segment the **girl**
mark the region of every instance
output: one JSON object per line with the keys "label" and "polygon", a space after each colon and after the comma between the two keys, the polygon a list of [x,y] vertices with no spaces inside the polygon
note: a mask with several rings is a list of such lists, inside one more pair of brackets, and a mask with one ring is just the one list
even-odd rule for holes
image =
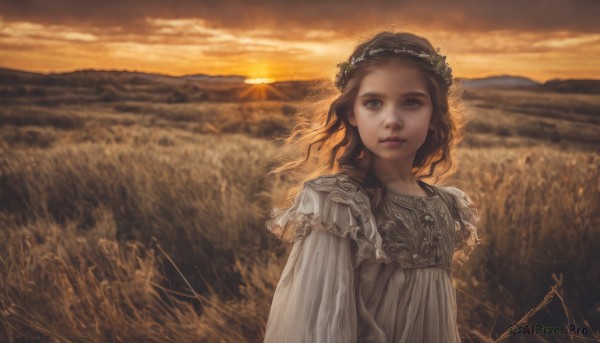
{"label": "girl", "polygon": [[[275,235],[294,244],[274,295],[265,334],[265,343],[304,342],[459,342],[455,293],[452,282],[452,271],[462,264],[479,242],[476,226],[478,219],[476,208],[467,195],[459,189],[426,183],[423,178],[438,177],[451,171],[454,147],[462,137],[464,122],[459,110],[451,104],[455,97],[451,69],[427,39],[410,33],[381,32],[357,47],[347,62],[341,63],[334,85],[342,92],[331,104],[322,119],[317,113],[312,122],[321,125],[296,129],[287,142],[301,134],[301,139],[293,144],[307,147],[306,159],[283,166],[279,171],[301,166],[314,170],[302,183],[287,194],[292,206],[285,208],[274,207],[266,227]],[[317,156],[310,162],[311,148],[318,145]]]}

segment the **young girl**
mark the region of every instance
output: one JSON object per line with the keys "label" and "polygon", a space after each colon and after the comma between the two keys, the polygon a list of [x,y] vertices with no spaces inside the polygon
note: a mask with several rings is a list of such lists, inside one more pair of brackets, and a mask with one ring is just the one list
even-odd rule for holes
{"label": "young girl", "polygon": [[[478,219],[476,208],[467,195],[459,189],[425,183],[422,178],[438,177],[451,171],[454,147],[461,138],[464,122],[459,110],[451,105],[455,97],[451,69],[427,39],[410,33],[381,32],[357,47],[347,62],[340,63],[335,85],[341,92],[322,119],[317,113],[312,121],[321,125],[297,129],[293,136],[303,136],[295,145],[304,143],[308,147],[305,161],[307,167],[313,144],[325,152],[313,158],[312,173],[287,196],[294,201],[288,208],[275,207],[266,226],[275,235],[294,244],[274,295],[265,334],[265,343],[306,342],[460,342],[456,321],[457,311],[451,272],[465,261],[479,242],[476,226]],[[291,164],[296,167],[303,164],[299,161]]]}

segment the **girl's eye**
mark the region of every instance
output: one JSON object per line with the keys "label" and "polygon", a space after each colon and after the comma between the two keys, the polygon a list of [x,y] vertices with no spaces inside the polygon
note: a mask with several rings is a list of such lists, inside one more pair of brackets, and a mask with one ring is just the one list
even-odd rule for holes
{"label": "girl's eye", "polygon": [[[382,102],[380,100],[376,99],[367,100],[364,104],[365,107],[370,108],[375,108],[380,107]],[[405,101],[405,106],[409,107],[410,108],[417,108],[421,106],[423,104],[417,99],[409,99]]]}
{"label": "girl's eye", "polygon": [[377,107],[375,106],[370,106],[368,105],[374,103],[376,104],[381,102],[380,100],[372,99],[367,101],[363,104],[367,107]]}
{"label": "girl's eye", "polygon": [[409,107],[419,107],[421,104],[421,102],[417,100],[413,99],[410,99],[405,102],[405,104]]}

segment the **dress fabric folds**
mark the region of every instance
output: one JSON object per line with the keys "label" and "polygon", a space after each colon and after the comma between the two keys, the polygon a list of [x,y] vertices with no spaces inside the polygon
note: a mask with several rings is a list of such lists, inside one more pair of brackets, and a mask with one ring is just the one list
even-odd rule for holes
{"label": "dress fabric folds", "polygon": [[[346,175],[338,174],[316,178],[306,183],[291,207],[284,209],[274,208],[266,228],[281,239],[294,244],[274,294],[265,333],[265,343],[328,342],[461,342],[456,322],[457,308],[452,273],[455,268],[463,264],[480,241],[477,235],[477,209],[465,193],[455,188],[424,185],[431,193],[428,197],[404,195],[390,190],[382,213],[372,215],[367,194]],[[440,192],[450,196],[456,211],[447,205]]]}

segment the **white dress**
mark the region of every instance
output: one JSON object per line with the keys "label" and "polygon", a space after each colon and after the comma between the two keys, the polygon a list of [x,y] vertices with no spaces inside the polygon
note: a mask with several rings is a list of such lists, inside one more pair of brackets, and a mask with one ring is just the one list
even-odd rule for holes
{"label": "white dress", "polygon": [[[453,187],[431,186],[421,182],[430,192],[430,197],[403,195],[390,189],[380,213],[376,216],[371,212],[368,195],[346,175],[337,174],[316,178],[306,183],[292,206],[286,209],[274,208],[266,226],[275,235],[294,244],[274,294],[265,334],[265,343],[309,342],[314,343],[347,342],[461,342],[456,323],[457,310],[454,289],[452,283],[452,270],[466,261],[470,253],[479,243],[476,226],[478,219],[476,207],[465,193]],[[446,205],[446,201],[453,201],[455,211]]]}

